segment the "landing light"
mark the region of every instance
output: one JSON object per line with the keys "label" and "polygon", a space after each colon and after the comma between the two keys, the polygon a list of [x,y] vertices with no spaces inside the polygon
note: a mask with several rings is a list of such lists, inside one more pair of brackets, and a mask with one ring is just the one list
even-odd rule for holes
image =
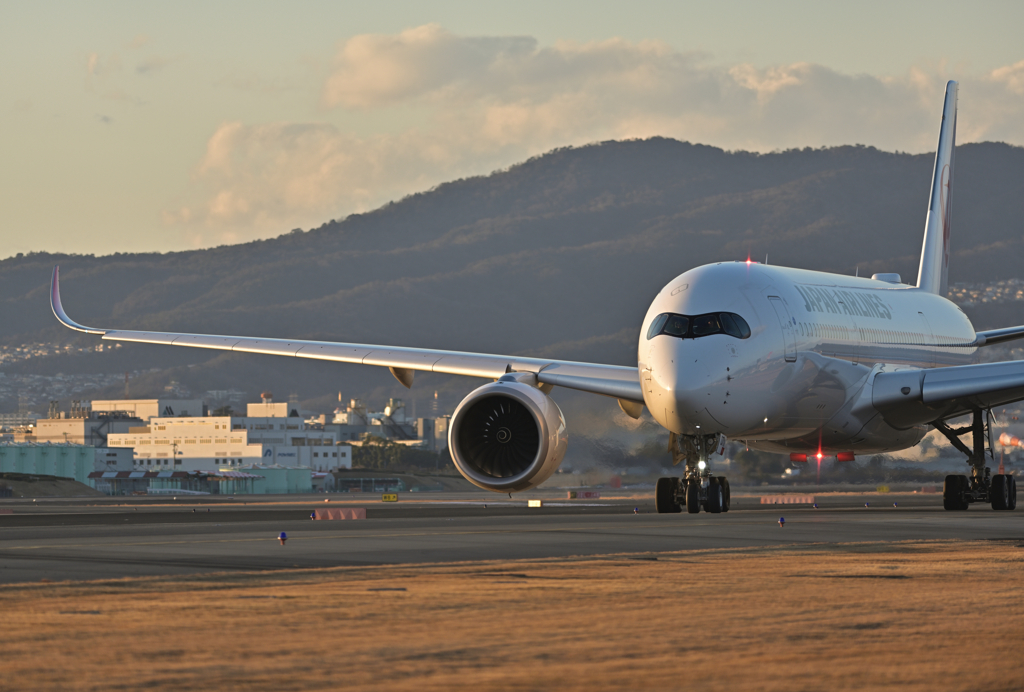
{"label": "landing light", "polygon": [[698,462],[698,468],[703,471],[706,467],[706,462],[702,460]]}

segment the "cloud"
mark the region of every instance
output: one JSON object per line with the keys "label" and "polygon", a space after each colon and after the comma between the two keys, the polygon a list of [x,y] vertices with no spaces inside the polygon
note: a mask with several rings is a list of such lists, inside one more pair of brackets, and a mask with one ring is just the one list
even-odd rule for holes
{"label": "cloud", "polygon": [[356,136],[329,122],[256,124],[226,123],[213,132],[188,194],[190,202],[164,216],[173,223],[201,224],[207,237],[219,228],[251,237],[309,225],[378,205],[451,178],[487,172],[559,146],[614,139],[666,136],[733,149],[770,150],[861,143],[889,150],[930,151],[934,146],[945,79],[961,77],[958,142],[998,139],[1024,145],[1024,61],[981,75],[954,75],[941,65],[915,69],[902,76],[849,75],[807,62],[765,67],[715,64],[708,54],[678,51],[661,42],[614,39],[585,43],[563,41],[544,47],[531,37],[463,37],[432,24],[389,35],[360,35],[342,43],[319,96],[327,121],[337,115],[380,116],[380,132]]}
{"label": "cloud", "polygon": [[119,55],[115,53],[105,56],[103,56],[96,52],[92,52],[87,56],[86,63],[87,74],[90,78],[99,76],[108,75],[119,72],[121,68],[121,60]]}
{"label": "cloud", "polygon": [[157,56],[152,56],[143,60],[136,65],[136,73],[142,75],[155,73],[162,70],[171,63],[170,59]]}
{"label": "cloud", "polygon": [[246,125],[238,122],[223,123],[209,139],[204,157],[196,168],[194,184],[201,194],[198,199],[163,213],[165,223],[198,225],[192,240],[201,245],[258,237],[259,232],[279,233],[282,222],[290,228],[316,226],[329,219],[378,206],[382,202],[443,181],[459,158],[444,146],[434,147],[417,132],[395,136],[353,137],[326,123]]}
{"label": "cloud", "polygon": [[1024,96],[1024,60],[1023,60],[1012,65],[999,68],[995,70],[991,73],[991,81],[997,84],[1004,84],[1005,88],[1013,93]]}
{"label": "cloud", "polygon": [[[620,39],[583,43],[565,41],[544,47],[529,37],[460,37],[432,24],[390,35],[353,36],[340,47],[333,70],[323,88],[322,103],[330,108],[371,110],[413,106],[429,108],[436,125],[475,126],[480,137],[495,144],[554,145],[609,137],[668,135],[732,148],[741,147],[763,151],[796,146],[866,143],[889,149],[927,150],[933,145],[937,108],[946,79],[956,77],[940,67],[929,70],[918,69],[901,78],[846,74],[805,62],[760,68],[747,64],[724,66],[712,64],[706,54],[678,52],[658,41],[631,42]],[[976,99],[960,116],[966,131],[982,133],[991,130],[990,104],[1024,92],[1024,61],[978,77],[963,78],[963,96]],[[1014,114],[1024,114],[1019,98],[1011,100]],[[1024,125],[1015,132],[1015,141],[1024,142]]]}
{"label": "cloud", "polygon": [[513,62],[536,51],[536,41],[528,37],[459,37],[431,24],[404,31],[396,36],[382,35],[359,35],[345,42],[337,57],[334,72],[327,81],[322,94],[325,105],[364,108],[386,105],[440,90],[453,85],[477,84],[505,61]]}

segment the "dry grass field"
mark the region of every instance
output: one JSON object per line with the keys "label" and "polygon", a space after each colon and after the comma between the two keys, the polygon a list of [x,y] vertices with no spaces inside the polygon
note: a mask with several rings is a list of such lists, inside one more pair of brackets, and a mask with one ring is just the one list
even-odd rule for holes
{"label": "dry grass field", "polygon": [[954,542],[950,541],[731,551],[695,551],[642,556],[364,568],[87,582],[45,583],[0,587],[1,689],[248,689],[257,690],[366,689],[410,690],[491,689],[524,690],[826,690],[898,688],[902,690],[1018,690],[1024,688],[1020,650],[1024,642],[1024,546],[1018,542]]}

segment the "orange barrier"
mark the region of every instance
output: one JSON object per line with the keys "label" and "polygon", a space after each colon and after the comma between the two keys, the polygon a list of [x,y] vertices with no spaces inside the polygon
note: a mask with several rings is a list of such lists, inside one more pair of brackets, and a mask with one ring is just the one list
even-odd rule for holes
{"label": "orange barrier", "polygon": [[596,491],[568,491],[568,499],[600,499],[600,492]]}
{"label": "orange barrier", "polygon": [[804,495],[788,494],[786,495],[761,496],[761,504],[813,504],[816,498],[812,495]]}
{"label": "orange barrier", "polygon": [[366,519],[366,512],[365,508],[338,508],[334,509],[314,510],[315,520],[347,520]]}

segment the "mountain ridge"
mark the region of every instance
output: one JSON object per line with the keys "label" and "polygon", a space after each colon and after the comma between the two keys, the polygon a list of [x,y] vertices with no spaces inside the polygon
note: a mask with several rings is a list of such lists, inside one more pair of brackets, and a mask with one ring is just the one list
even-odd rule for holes
{"label": "mountain ridge", "polygon": [[[95,337],[74,334],[56,324],[47,304],[51,265],[61,263],[63,303],[74,320],[99,327],[309,338],[634,363],[639,321],[657,290],[683,271],[707,262],[750,257],[783,265],[844,273],[898,272],[910,283],[916,275],[934,155],[889,153],[860,145],[759,154],[654,138],[557,149],[492,174],[448,182],[364,213],[274,238],[201,250],[97,256],[36,253],[0,260],[0,345],[34,342],[94,343]],[[954,197],[950,282],[1015,277],[1024,257],[1024,149],[994,142],[958,146]],[[183,359],[164,350],[141,347],[110,354],[110,372],[137,363],[180,368]],[[979,330],[1017,315],[1011,307],[976,309]],[[284,366],[261,359],[249,371],[252,380]],[[184,358],[192,365],[212,363],[218,354],[203,351]],[[342,369],[357,382],[383,381]],[[29,369],[46,370],[45,358]]]}

